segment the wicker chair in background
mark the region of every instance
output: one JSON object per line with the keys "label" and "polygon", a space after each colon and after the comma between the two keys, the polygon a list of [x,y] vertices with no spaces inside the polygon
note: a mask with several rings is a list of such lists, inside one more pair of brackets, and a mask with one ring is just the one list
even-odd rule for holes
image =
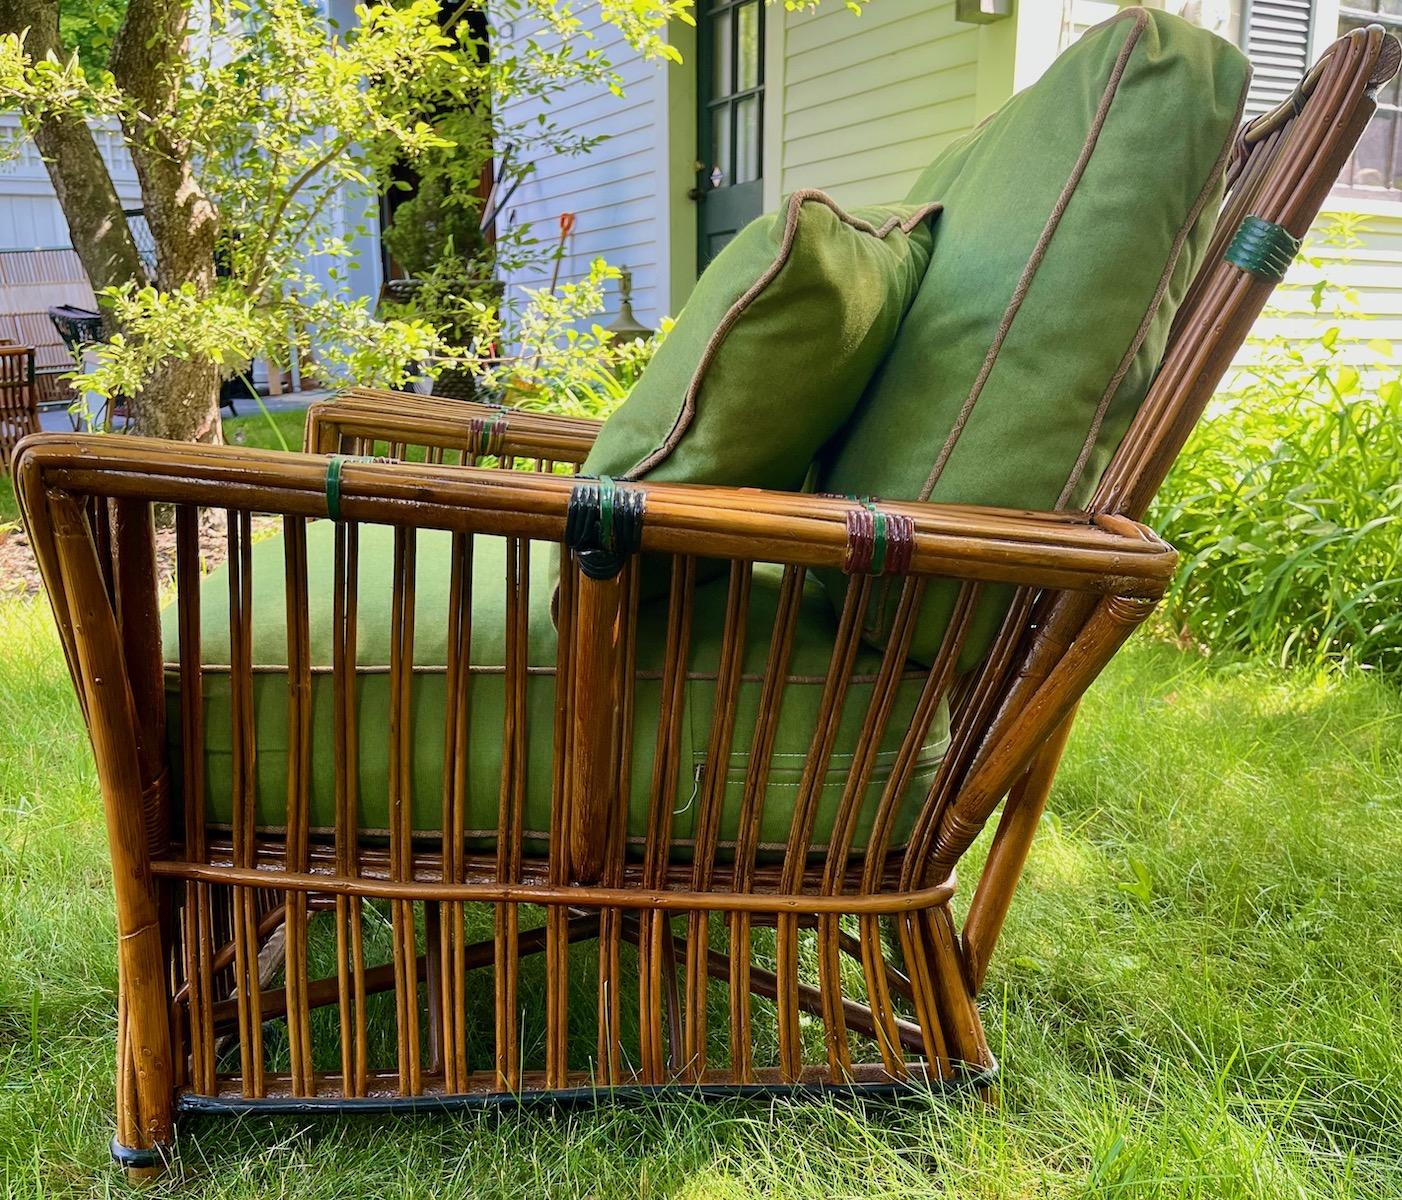
{"label": "wicker chair in background", "polygon": [[10,345],[0,345],[0,474],[8,474],[15,449],[20,440],[40,429],[35,382],[35,354],[33,348]]}
{"label": "wicker chair in background", "polygon": [[[381,1111],[594,1096],[596,1088],[887,1090],[952,1082],[986,1086],[994,1067],[975,1003],[1081,694],[1166,589],[1176,555],[1138,522],[1281,273],[1242,265],[1228,246],[1248,216],[1302,238],[1373,111],[1373,91],[1397,70],[1398,44],[1374,26],[1337,42],[1288,104],[1243,128],[1217,238],[1178,315],[1163,366],[1086,512],[1037,514],[914,503],[882,504],[900,584],[895,628],[872,676],[857,747],[825,848],[812,840],[818,781],[826,772],[874,577],[857,535],[867,512],[840,498],[646,483],[617,495],[614,539],[602,535],[601,489],[567,478],[591,446],[596,423],[385,393],[353,392],[310,413],[306,455],[71,435],[33,437],[18,451],[17,487],[95,750],[114,866],[119,942],[117,1158],[137,1172],[158,1168],[180,1112]],[[757,853],[754,828],[804,573],[826,569],[850,574],[783,854]],[[281,515],[288,638],[286,824],[270,832],[254,815],[252,626],[250,570],[255,512]],[[411,757],[416,548],[423,530],[452,531],[441,836],[414,836]],[[394,562],[388,721],[388,835],[369,839],[357,822],[357,550],[374,526],[392,526]],[[229,693],[234,771],[231,829],[211,828],[204,803],[202,707],[187,704],[166,731],[167,673],[189,697],[211,677],[200,661],[200,521],[205,510],[228,514]],[[675,768],[699,559],[730,561],[706,761],[727,762],[732,747],[753,747],[733,851],[717,851],[724,771],[698,773],[695,797],[677,796]],[[923,681],[861,851],[851,849],[877,746],[888,724],[919,599],[933,577],[961,581],[955,619]],[[336,828],[312,830],[306,784],[313,749],[308,595],[330,588],[334,601]],[[473,691],[484,677],[469,655],[471,555],[489,536],[505,540],[502,724],[473,734]],[[671,563],[657,737],[633,745],[640,573],[633,550]],[[784,567],[753,725],[735,720],[750,591],[759,561]],[[463,781],[473,737],[491,737],[501,758],[494,846],[465,839]],[[903,845],[889,837],[893,809],[937,708],[949,701],[950,746]],[[529,599],[552,582],[529,570],[531,542],[561,547],[557,658],[549,669],[527,660]],[[1015,586],[1010,616],[976,669],[955,672],[961,640],[982,588]],[[153,508],[173,508],[178,662],[163,661]],[[951,910],[956,865],[1007,797],[961,932]],[[528,682],[554,678],[551,760],[527,761]],[[521,826],[526,770],[549,773],[549,846],[526,842]],[[636,764],[651,764],[643,847],[625,847],[619,806]],[[330,577],[308,577],[307,527],[337,517]],[[671,842],[672,813],[694,803],[696,838],[682,851]],[[384,961],[373,964],[366,918],[388,906],[376,934]],[[263,969],[276,940],[286,947],[281,984]],[[423,463],[350,461],[371,453]],[[611,550],[618,573],[592,569]]]}

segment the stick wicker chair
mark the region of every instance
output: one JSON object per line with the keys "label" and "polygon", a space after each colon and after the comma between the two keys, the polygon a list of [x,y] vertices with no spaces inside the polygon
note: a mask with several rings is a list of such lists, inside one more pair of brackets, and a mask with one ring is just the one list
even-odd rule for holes
{"label": "stick wicker chair", "polygon": [[40,430],[35,382],[35,354],[33,348],[11,345],[0,345],[0,474],[8,474],[15,449],[21,439]]}
{"label": "stick wicker chair", "polygon": [[[1216,239],[1178,314],[1167,352],[1146,399],[1085,512],[1032,513],[920,503],[881,503],[886,553],[873,552],[870,510],[843,498],[671,484],[609,487],[568,477],[590,450],[597,422],[359,390],[310,411],[305,455],[83,435],[35,435],[17,452],[16,485],[95,751],[112,853],[118,932],[117,1160],[137,1173],[161,1168],[180,1113],[416,1111],[541,1098],[555,1103],[673,1087],[705,1092],[872,1091],[991,1082],[995,1068],[975,1003],[1082,694],[1170,584],[1176,553],[1138,522],[1284,268],[1238,267],[1228,245],[1248,216],[1302,238],[1373,111],[1372,92],[1398,68],[1398,44],[1374,26],[1338,41],[1287,104],[1242,128]],[[797,800],[778,844],[762,844],[760,806],[807,572],[849,574],[827,666],[816,674],[811,742],[792,774]],[[713,765],[744,751],[735,828],[721,830],[727,771],[699,770],[687,797],[676,780],[701,564],[724,560],[708,708],[695,735]],[[252,647],[269,615],[255,604],[256,513],[280,519],[277,591],[288,656],[270,682]],[[394,558],[386,660],[365,667],[360,577],[371,539]],[[931,579],[958,580],[958,602],[941,650],[905,691],[913,616]],[[492,667],[476,658],[474,555],[499,554],[502,655]],[[955,669],[977,597],[995,584],[1017,589],[1002,630],[973,670]],[[443,718],[427,750],[417,723],[416,649],[427,636],[444,639]],[[821,840],[816,812],[843,708],[856,696],[861,733]],[[897,804],[945,701],[949,743],[913,818],[897,836]],[[671,565],[660,646],[642,646],[639,553]],[[879,572],[898,581],[897,617],[883,652],[860,648],[861,617]],[[446,555],[446,630],[416,625],[416,562]],[[1006,798],[961,931],[951,908],[957,864]],[[201,530],[211,514],[227,522],[227,597],[201,592]],[[228,737],[227,819],[211,821],[203,751]],[[484,743],[493,758],[490,828],[472,828],[467,804]],[[227,604],[227,662],[202,661],[202,610]],[[286,768],[254,760],[254,723],[286,724]],[[312,771],[332,772],[336,805],[328,825],[311,819]],[[553,660],[539,662],[533,637],[540,602],[554,603]],[[173,581],[163,573],[153,512],[173,513]],[[219,722],[198,702],[166,714],[169,688],[224,698]],[[359,795],[364,756],[383,754],[386,795]],[[752,610],[760,564],[779,564],[772,611]],[[384,728],[359,729],[362,696],[375,686],[386,699]],[[330,661],[313,663],[311,610],[330,621]],[[161,595],[169,585],[179,656],[163,653]],[[545,829],[527,829],[529,789],[549,796]],[[630,734],[646,687],[658,714],[646,737]],[[261,811],[260,768],[281,794],[277,820]],[[882,787],[872,789],[878,745],[893,744]],[[561,561],[557,595],[532,546]],[[501,714],[474,735],[489,689]],[[758,666],[745,660],[756,625],[763,641]],[[329,566],[307,547],[329,531]],[[438,760],[427,785],[419,770],[424,753]]]}

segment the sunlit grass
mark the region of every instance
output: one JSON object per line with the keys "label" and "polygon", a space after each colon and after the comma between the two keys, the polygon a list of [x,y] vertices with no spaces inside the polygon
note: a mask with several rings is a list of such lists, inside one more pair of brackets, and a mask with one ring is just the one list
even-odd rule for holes
{"label": "sunlit grass", "polygon": [[[1402,1186],[1402,697],[1370,677],[1217,666],[1150,642],[1129,646],[1089,696],[983,999],[990,1040],[1004,1067],[998,1103],[914,1099],[895,1105],[679,1102],[563,1114],[404,1119],[191,1121],[181,1126],[178,1174],[141,1194],[198,1197],[760,1197],[1398,1197]],[[85,737],[45,605],[0,601],[0,1195],[26,1198],[126,1194],[128,1185],[109,1165],[115,1020],[113,926],[101,811]]]}

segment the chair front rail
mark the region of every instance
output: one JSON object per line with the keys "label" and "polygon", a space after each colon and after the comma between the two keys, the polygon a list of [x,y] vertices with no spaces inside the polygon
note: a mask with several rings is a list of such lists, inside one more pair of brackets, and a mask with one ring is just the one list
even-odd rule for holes
{"label": "chair front rail", "polygon": [[[588,484],[539,472],[438,464],[341,462],[331,579],[309,575],[310,523],[329,519],[328,458],[65,434],[29,439],[17,457],[17,486],[93,736],[112,838],[123,968],[120,1143],[131,1148],[166,1144],[175,1104],[405,1101],[576,1086],[585,1075],[604,1085],[800,1086],[979,1079],[991,1068],[951,911],[956,854],[1106,657],[1167,586],[1175,554],[1149,531],[1124,520],[925,505],[881,506],[903,538],[891,633],[869,667],[856,667],[877,577],[853,572],[822,677],[799,677],[793,662],[805,585],[812,573],[871,562],[853,551],[850,501],[749,491],[648,484],[638,548],[611,578],[580,571],[566,541],[572,497]],[[1046,598],[1070,587],[1088,598],[1091,617],[1001,739],[986,747],[975,734],[989,698],[955,670],[972,618],[989,583]],[[425,530],[449,532],[441,823],[430,832],[416,824],[416,583]],[[793,812],[777,845],[762,834],[782,700],[801,681],[814,694],[811,744],[795,772]],[[166,730],[164,688],[176,679],[185,698],[220,680],[229,698],[229,825],[212,824],[202,761],[211,732],[203,703],[183,703]],[[364,533],[372,523],[392,529],[388,665],[357,667],[364,630]],[[228,658],[203,662],[200,529],[208,513],[222,517],[227,545]],[[260,815],[271,801],[257,746],[269,669],[285,680],[287,756],[279,826]],[[637,661],[642,562],[672,562],[663,659],[644,668]],[[311,820],[315,688],[330,675],[335,802],[331,829]],[[557,649],[549,665],[530,656],[533,600],[553,583],[532,567],[532,542],[561,546]],[[895,831],[941,703],[951,704],[952,749],[907,837]],[[948,635],[928,669],[906,657],[926,588],[941,579],[958,583]],[[472,829],[470,757],[485,735],[501,744],[495,829]],[[257,659],[258,571],[278,573],[287,655],[272,668]],[[368,734],[388,747],[387,828],[364,826],[359,761]],[[472,662],[474,594],[490,586],[503,599],[505,652],[498,666]],[[724,557],[714,665],[695,663],[701,562]],[[331,665],[313,665],[309,619],[312,593],[331,589]],[[782,566],[770,627],[752,629],[756,563]],[[163,663],[156,586],[169,573],[180,653]],[[527,777],[548,779],[549,814],[543,842],[526,817]],[[377,672],[388,686],[386,724],[371,731],[359,692]],[[644,686],[660,697],[654,742],[629,736]],[[551,688],[550,763],[535,749],[539,686]],[[498,582],[473,567],[491,537],[502,539],[506,574]],[[482,730],[479,691],[490,677],[504,700],[499,723]],[[280,563],[253,554],[266,515],[281,526]],[[472,1020],[485,995],[465,980],[477,969],[491,974],[489,1029]],[[160,565],[156,513],[173,514],[173,565]],[[682,789],[685,729],[702,752],[689,797]],[[835,759],[839,724],[850,711],[858,729],[850,762]],[[762,670],[747,664],[744,646],[757,632],[767,640]],[[743,688],[759,691],[753,724],[738,719]],[[629,795],[646,808],[639,833],[628,832]],[[708,710],[687,694],[699,680],[714,688]],[[913,679],[917,695],[899,726],[893,714]],[[569,1033],[584,1018],[598,1030],[587,1045]],[[676,833],[677,814],[696,806],[690,833]]]}

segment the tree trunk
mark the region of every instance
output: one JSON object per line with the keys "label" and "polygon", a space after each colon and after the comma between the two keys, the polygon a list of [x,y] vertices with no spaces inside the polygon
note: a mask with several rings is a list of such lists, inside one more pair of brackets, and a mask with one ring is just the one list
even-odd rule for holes
{"label": "tree trunk", "polygon": [[[144,270],[109,173],[86,122],[70,115],[53,115],[39,121],[34,136],[70,231],[70,240],[95,291],[144,278]],[[60,58],[64,56],[58,33],[59,0],[0,0],[0,33],[20,34],[27,29],[26,50],[36,62],[51,53]]]}
{"label": "tree trunk", "polygon": [[[187,5],[184,0],[136,0],[129,7],[111,64],[120,86],[151,119],[134,120],[126,129],[143,195],[144,209],[157,246],[158,286],[170,290],[190,281],[205,296],[214,282],[215,211],[194,180],[188,148],[162,132],[160,118],[172,114],[181,82]],[[34,134],[66,220],[73,245],[94,290],[148,280],[108,170],[86,121],[66,114],[43,117]],[[162,366],[128,406],[138,431],[151,436],[202,442],[222,442],[219,402],[219,370],[210,363],[171,360]],[[59,0],[0,0],[0,33],[27,33],[26,50],[36,62],[49,54],[64,58],[58,30]]]}
{"label": "tree trunk", "polygon": [[[218,214],[195,177],[189,144],[174,133],[173,123],[183,80],[189,9],[188,0],[131,0],[112,51],[110,67],[117,84],[132,102],[135,115],[123,121],[142,191],[146,217],[156,246],[158,287],[170,291],[190,283],[201,297],[209,295],[215,283],[214,253]],[[171,360],[148,382],[134,403],[138,432],[180,440],[220,443],[219,371],[213,364]]]}

